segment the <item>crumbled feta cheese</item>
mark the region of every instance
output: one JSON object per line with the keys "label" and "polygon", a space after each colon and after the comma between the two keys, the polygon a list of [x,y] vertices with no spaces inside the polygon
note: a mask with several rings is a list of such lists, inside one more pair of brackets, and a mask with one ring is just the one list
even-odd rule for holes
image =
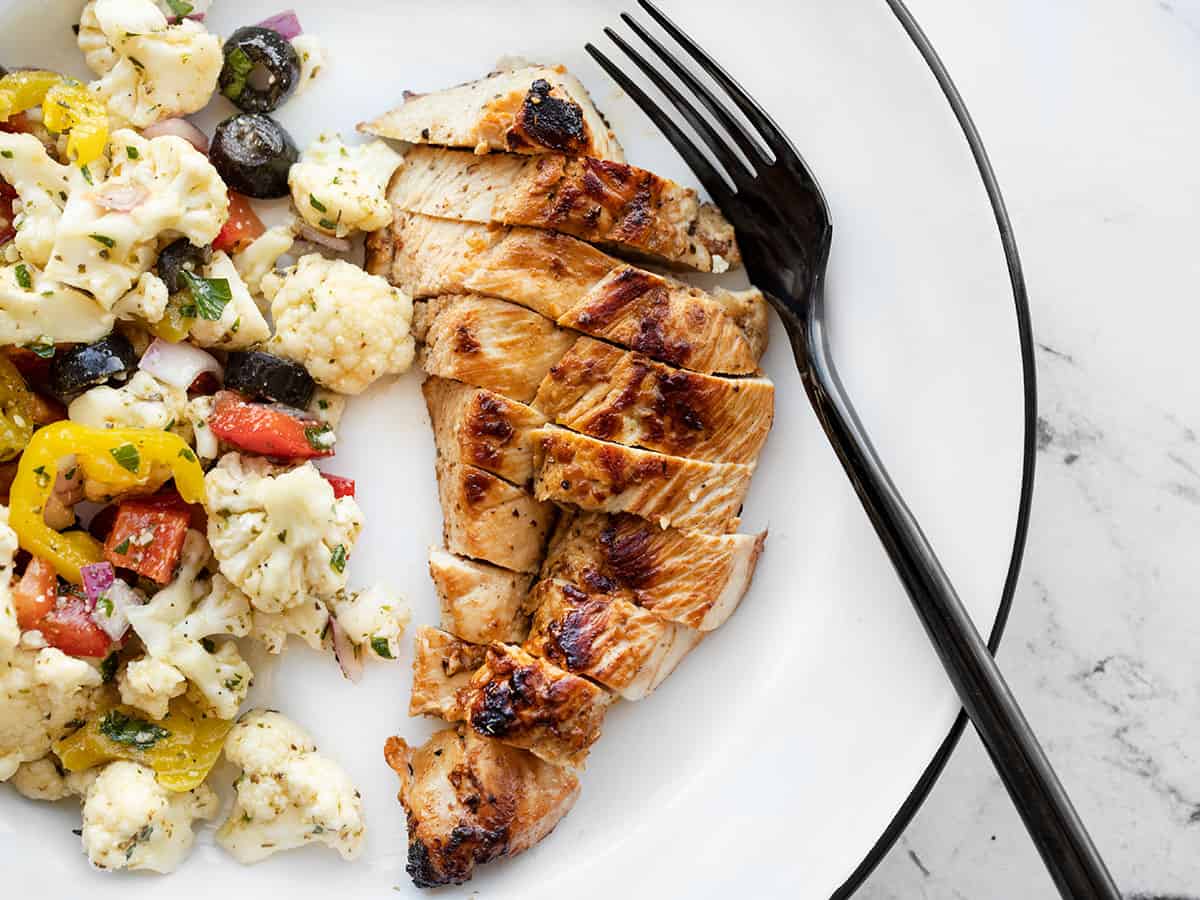
{"label": "crumbled feta cheese", "polygon": [[185,390],[167,385],[145,371],[138,371],[125,385],[117,389],[106,385],[89,389],[71,402],[68,408],[68,419],[95,428],[136,428],[172,431],[187,440],[191,432],[187,417],[188,398]]}

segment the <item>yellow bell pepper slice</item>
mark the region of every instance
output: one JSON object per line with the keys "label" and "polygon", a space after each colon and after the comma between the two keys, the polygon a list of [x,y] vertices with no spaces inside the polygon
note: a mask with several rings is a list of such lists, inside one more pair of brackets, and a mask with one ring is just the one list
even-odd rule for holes
{"label": "yellow bell pepper slice", "polygon": [[103,102],[84,85],[72,79],[62,79],[46,92],[43,102],[43,124],[53,132],[69,132],[67,155],[82,167],[100,157],[106,147],[108,138],[108,120]]}
{"label": "yellow bell pepper slice", "polygon": [[182,306],[173,296],[167,306],[163,318],[149,326],[149,330],[158,337],[172,343],[178,343],[182,341],[189,335],[191,326],[195,321],[194,317],[183,315]]}
{"label": "yellow bell pepper slice", "polygon": [[79,730],[55,743],[54,750],[65,768],[73,772],[82,771],[97,765],[120,759],[136,761],[153,769],[160,784],[171,791],[182,792],[194,789],[203,782],[217,761],[233,722],[221,719],[185,695],[170,701],[168,716],[160,721],[152,721],[136,708],[119,705],[100,710]]}
{"label": "yellow bell pepper slice", "polygon": [[0,78],[0,120],[6,120],[12,116],[41,104],[50,88],[62,81],[62,77],[58,73],[42,70],[26,70],[9,73]]}
{"label": "yellow bell pepper slice", "polygon": [[204,473],[192,449],[178,436],[169,432],[146,429],[98,429],[62,420],[35,432],[19,463],[17,474],[10,490],[10,524],[24,549],[50,562],[60,576],[76,584],[81,583],[80,567],[103,559],[102,545],[83,532],[59,533],[45,524],[43,510],[55,482],[59,460],[73,453],[86,479],[104,484],[114,496],[128,492],[148,484],[157,465],[170,469],[178,492],[187,503],[200,503],[204,495]]}

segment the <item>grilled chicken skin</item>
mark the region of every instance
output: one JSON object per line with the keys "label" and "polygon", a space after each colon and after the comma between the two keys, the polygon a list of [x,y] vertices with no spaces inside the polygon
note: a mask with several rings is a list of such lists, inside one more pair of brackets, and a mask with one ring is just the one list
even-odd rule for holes
{"label": "grilled chicken skin", "polygon": [[766,440],[773,418],[774,386],[765,378],[730,379],[685,372],[584,336],[549,371],[531,405],[558,425],[604,440],[690,458],[725,462],[754,463]]}
{"label": "grilled chicken skin", "polygon": [[713,535],[662,528],[635,516],[577,512],[564,514],[554,533],[541,573],[542,577],[575,584],[591,593],[619,594],[665,619],[707,632],[721,626],[733,612],[747,591],[766,538],[765,532],[757,535],[737,534]]}
{"label": "grilled chicken skin", "polygon": [[638,258],[648,258],[673,266],[720,273],[741,264],[732,227],[712,205],[700,203],[695,192],[645,170],[613,161],[553,154],[530,156],[495,154],[480,157],[466,151],[417,146],[408,154],[404,165],[393,175],[391,197],[394,205],[404,211],[482,224],[521,225],[563,232]]}
{"label": "grilled chicken skin", "polygon": [[536,572],[542,559],[545,546],[556,515],[553,505],[536,499],[527,491],[475,466],[456,464],[438,458],[436,468],[440,501],[443,513],[443,533],[446,547],[450,552],[485,561],[518,572]]}
{"label": "grilled chicken skin", "polygon": [[746,464],[704,462],[611,444],[557,427],[546,427],[534,431],[535,465],[534,489],[536,498],[577,506],[585,510],[614,513],[628,512],[666,527],[721,533],[736,530],[739,514],[754,468]]}
{"label": "grilled chicken skin", "polygon": [[528,634],[529,620],[523,609],[533,579],[531,575],[514,572],[485,563],[456,556],[441,549],[431,549],[429,557],[429,568],[441,605],[441,628],[472,643],[484,644],[494,641],[520,643]]}
{"label": "grilled chicken skin", "polygon": [[530,607],[536,609],[529,637],[524,645],[526,650],[571,672],[588,676],[628,700],[635,701],[646,697],[669,676],[684,656],[702,641],[704,633],[663,619],[616,594],[590,593],[570,584],[547,579],[538,583],[530,597]]}
{"label": "grilled chicken skin", "polygon": [[391,281],[417,299],[449,294],[476,293],[511,301],[571,328],[677,366],[699,372],[741,375],[754,374],[767,344],[769,315],[766,301],[758,290],[730,291],[719,287],[707,291],[628,265],[569,235],[523,227],[499,228],[432,217],[396,210],[392,224],[367,237],[367,264],[370,271]]}
{"label": "grilled chicken skin", "polygon": [[551,151],[623,162],[624,153],[582,84],[561,65],[551,66],[526,66],[493,73],[483,79],[439,91],[422,94],[406,92],[403,104],[372,122],[359,124],[360,132],[413,143],[472,149],[477,154],[499,151],[533,154]]}
{"label": "grilled chicken skin", "polygon": [[543,415],[532,408],[492,392],[431,375],[421,386],[432,423],[438,455],[449,462],[475,465],[516,484],[526,484],[532,477],[532,446],[529,433],[547,421]]}
{"label": "grilled chicken skin", "polygon": [[471,295],[441,297],[428,301],[420,311],[414,332],[425,342],[419,358],[426,373],[484,388],[522,403],[532,400],[543,378],[574,342],[574,336],[538,314],[504,301]]}
{"label": "grilled chicken skin", "polygon": [[546,837],[574,804],[579,792],[578,777],[570,770],[547,763],[525,750],[516,749],[478,735],[468,728],[461,726],[436,732],[424,745],[413,750],[399,737],[389,737],[384,746],[385,760],[401,779],[398,797],[406,813],[408,829],[408,856],[406,870],[416,886],[425,888],[462,883],[471,878],[475,866],[506,855],[517,855]]}

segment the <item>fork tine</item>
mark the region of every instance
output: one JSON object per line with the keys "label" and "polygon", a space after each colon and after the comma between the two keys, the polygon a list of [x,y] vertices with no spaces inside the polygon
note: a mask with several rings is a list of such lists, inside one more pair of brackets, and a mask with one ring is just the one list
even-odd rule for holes
{"label": "fork tine", "polygon": [[[676,109],[700,135],[737,186],[743,185],[755,173],[746,171],[746,167],[711,125],[675,87],[639,53],[611,28],[604,28],[605,33],[663,93]],[[624,13],[621,18],[631,21]]]}
{"label": "fork tine", "polygon": [[[620,17],[655,53],[688,88],[692,91],[735,141],[752,166],[757,162],[770,163],[769,156],[741,124],[702,82],[701,82],[645,28],[628,14],[622,13]],[[643,66],[643,70],[653,78],[653,74]]]}
{"label": "fork tine", "polygon": [[586,43],[585,49],[607,73],[624,90],[663,133],[695,173],[711,197],[718,205],[723,206],[733,199],[733,194],[723,178],[691,140],[638,85],[591,43]]}
{"label": "fork tine", "polygon": [[799,161],[800,157],[788,138],[765,111],[715,60],[673,22],[650,0],[638,0],[639,3],[664,30],[720,85],[760,134],[767,145],[775,154],[777,158],[784,157],[793,161]]}

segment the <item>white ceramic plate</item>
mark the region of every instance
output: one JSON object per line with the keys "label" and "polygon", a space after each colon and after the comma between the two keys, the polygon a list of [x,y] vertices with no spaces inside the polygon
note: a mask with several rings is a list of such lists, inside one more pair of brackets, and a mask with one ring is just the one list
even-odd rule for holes
{"label": "white ceramic plate", "polygon": [[[959,707],[885,557],[805,401],[782,330],[776,327],[764,367],[778,385],[778,420],[746,504],[745,529],[771,528],[752,592],[732,620],[709,639],[651,699],[614,708],[589,762],[579,803],[551,837],[523,857],[483,867],[470,885],[441,895],[531,899],[569,896],[829,896],[870,852],[948,734]],[[819,176],[833,209],[836,234],[829,283],[835,358],[868,429],[983,631],[997,617],[1017,516],[1022,450],[1022,383],[1010,288],[990,208],[962,136],[928,70],[882,0],[666,4],[667,11],[723,62],[785,127]],[[217,849],[207,828],[189,862],[167,881],[92,872],[80,852],[76,804],[42,805],[0,791],[0,869],[5,896],[121,898],[154,890],[176,897],[243,896],[280,889],[297,898],[416,896],[404,870],[406,836],[394,776],[382,761],[382,740],[394,732],[419,741],[433,726],[407,718],[410,659],[373,665],[357,687],[342,679],[331,659],[293,648],[277,668],[261,667],[254,697],[297,718],[350,773],[364,793],[369,845],[361,861],[347,865],[323,847],[290,852],[245,869]],[[503,54],[565,63],[584,79],[637,164],[690,184],[692,176],[641,114],[582,52],[622,8],[609,0],[552,4],[474,0],[451,3],[294,2],[306,29],[322,37],[332,59],[324,79],[278,114],[302,147],[324,129],[351,135],[355,124],[396,104],[403,89],[430,90],[479,77]],[[426,546],[440,539],[431,438],[415,372],[351,402],[332,471],[357,478],[367,526],[350,568],[354,584],[388,581],[411,598],[415,623],[436,623],[436,604],[425,568]],[[2,64],[47,66],[87,76],[71,35],[80,0],[0,1]],[[222,35],[278,10],[279,0],[217,1],[207,22]],[[208,127],[231,109],[218,97]]]}

